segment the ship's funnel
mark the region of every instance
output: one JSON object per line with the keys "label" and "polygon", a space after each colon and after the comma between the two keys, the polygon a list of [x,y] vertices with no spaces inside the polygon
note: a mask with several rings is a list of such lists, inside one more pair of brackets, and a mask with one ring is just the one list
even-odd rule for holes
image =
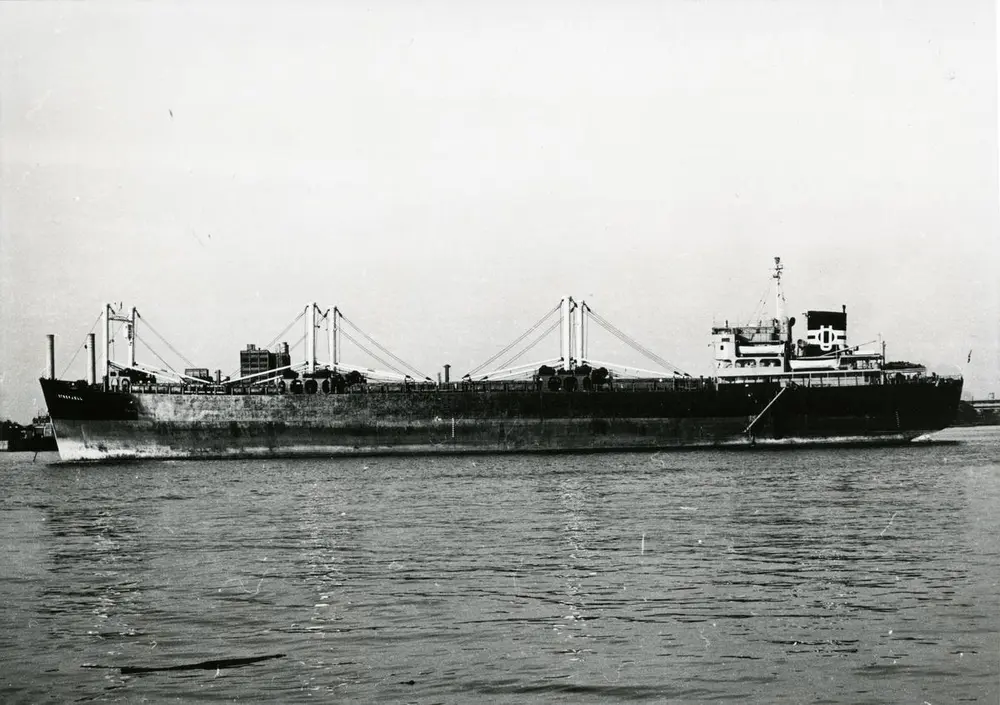
{"label": "ship's funnel", "polygon": [[53,380],[56,378],[55,367],[55,334],[47,334],[48,352],[48,378]]}
{"label": "ship's funnel", "polygon": [[844,309],[840,312],[832,311],[806,311],[807,337],[803,355],[810,357],[827,354],[847,347],[847,324],[846,313]]}
{"label": "ship's funnel", "polygon": [[96,358],[95,339],[96,337],[94,333],[89,333],[87,341],[88,355],[88,384],[92,385],[96,385]]}

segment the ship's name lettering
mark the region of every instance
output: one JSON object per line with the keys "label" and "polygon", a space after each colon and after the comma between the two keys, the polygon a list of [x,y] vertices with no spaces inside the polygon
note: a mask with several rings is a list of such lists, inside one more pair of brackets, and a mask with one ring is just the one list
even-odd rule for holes
{"label": "ship's name lettering", "polygon": [[56,396],[61,399],[71,400],[78,401],[83,401],[82,397],[74,395],[69,395],[60,393]]}

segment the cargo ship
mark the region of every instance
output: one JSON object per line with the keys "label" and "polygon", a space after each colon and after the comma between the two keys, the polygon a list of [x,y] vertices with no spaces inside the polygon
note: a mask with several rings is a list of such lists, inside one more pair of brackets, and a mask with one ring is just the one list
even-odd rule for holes
{"label": "cargo ship", "polygon": [[[72,381],[55,379],[53,337],[49,338],[49,376],[40,380],[62,461],[132,458],[202,458],[530,452],[583,452],[837,444],[901,444],[950,425],[955,418],[963,384],[961,375],[936,375],[917,363],[885,361],[885,350],[848,345],[846,309],[807,311],[804,337],[795,337],[795,318],[786,317],[780,257],[774,260],[776,315],[751,325],[716,325],[711,331],[715,374],[694,378],[650,353],[667,371],[646,370],[593,360],[588,353],[588,329],[596,321],[627,343],[632,340],[583,303],[566,296],[547,316],[558,316],[560,355],[549,360],[481,372],[481,367],[454,382],[446,365],[443,379],[346,365],[340,359],[341,335],[348,335],[341,312],[308,304],[298,318],[304,321],[304,354],[294,364],[287,343],[272,348],[249,345],[240,353],[240,375],[226,377],[203,368],[188,368],[182,373],[137,362],[135,344],[141,319],[135,308],[105,305],[102,374],[98,378],[94,333],[89,333],[89,379]],[[325,323],[330,359],[322,364],[317,358],[317,344]],[[114,338],[124,334],[128,359],[113,360]],[[352,340],[367,340],[386,356],[399,359],[363,332]],[[522,342],[544,324],[545,318],[515,342]]]}

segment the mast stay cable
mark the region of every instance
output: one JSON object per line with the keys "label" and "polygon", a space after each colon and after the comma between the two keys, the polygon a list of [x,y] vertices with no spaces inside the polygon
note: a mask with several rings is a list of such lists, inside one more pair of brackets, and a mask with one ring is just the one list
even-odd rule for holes
{"label": "mast stay cable", "polygon": [[[380,350],[405,368],[416,374],[421,379],[429,379],[429,377],[416,368],[407,363],[382,345],[341,313],[339,313],[340,319],[352,327],[357,332]],[[398,374],[402,374],[399,370],[395,370]],[[350,339],[357,344],[357,340]],[[380,360],[384,364],[388,364],[384,361]],[[341,333],[344,333],[341,328]]]}
{"label": "mast stay cable", "polygon": [[748,327],[753,326],[755,320],[759,320],[763,313],[766,306],[766,302],[771,293],[771,279],[769,279],[764,291],[758,301],[754,309],[748,318],[741,318],[737,320],[741,321],[745,320],[748,322],[743,326]]}
{"label": "mast stay cable", "polygon": [[[275,343],[289,332],[299,321],[306,313],[302,311],[279,333],[263,348],[266,350],[270,350]],[[238,376],[238,375],[241,370],[234,370],[229,376],[230,378]]]}
{"label": "mast stay cable", "polygon": [[608,321],[598,314],[588,305],[587,311],[593,320],[610,333],[626,344],[666,369],[682,374],[685,376],[691,376],[680,368],[654,353],[623,332]]}
{"label": "mast stay cable", "polygon": [[500,369],[508,369],[519,359],[532,349],[550,333],[558,327],[559,321],[554,322],[531,343],[514,356],[501,365],[500,364]]}
{"label": "mast stay cable", "polygon": [[143,320],[145,327],[149,328],[157,337],[162,342],[176,355],[190,368],[194,368],[195,366],[192,362],[169,343],[162,335],[158,333],[152,325],[136,311],[136,317]]}
{"label": "mast stay cable", "polygon": [[273,345],[293,327],[302,319],[305,314],[304,311],[298,314],[287,327],[272,339],[265,347],[265,349],[270,350]]}
{"label": "mast stay cable", "polygon": [[352,336],[344,330],[340,330],[341,334],[353,342],[363,351],[379,362],[380,364],[384,365],[397,374],[404,376],[408,376],[403,372],[396,368],[388,362],[371,351],[364,346]]}
{"label": "mast stay cable", "polygon": [[470,377],[476,374],[489,365],[506,354],[519,343],[525,339],[551,316],[561,309],[561,303],[550,310],[540,319],[526,331],[516,338],[516,339],[490,358],[466,374],[465,377]]}
{"label": "mast stay cable", "polygon": [[160,361],[169,372],[180,377],[176,370],[160,356],[152,346],[151,346],[136,333],[136,339],[144,344],[149,351]]}

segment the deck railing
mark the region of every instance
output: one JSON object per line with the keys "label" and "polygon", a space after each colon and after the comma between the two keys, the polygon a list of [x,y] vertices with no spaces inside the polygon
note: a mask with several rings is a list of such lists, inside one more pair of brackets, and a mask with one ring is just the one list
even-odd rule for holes
{"label": "deck railing", "polygon": [[[443,384],[423,383],[406,384],[388,383],[377,383],[353,385],[344,390],[342,394],[460,393],[516,393],[535,392],[547,394],[575,394],[629,392],[676,392],[695,391],[753,384],[770,384],[780,387],[847,387],[910,384],[938,384],[960,380],[960,376],[912,375],[876,370],[766,375],[719,380],[711,378],[683,378],[616,380],[585,390],[549,392],[540,381],[494,381],[476,382],[462,381]],[[184,395],[235,395],[267,396],[304,393],[278,389],[275,385],[191,385],[169,384],[136,384],[131,387],[133,393]]]}

